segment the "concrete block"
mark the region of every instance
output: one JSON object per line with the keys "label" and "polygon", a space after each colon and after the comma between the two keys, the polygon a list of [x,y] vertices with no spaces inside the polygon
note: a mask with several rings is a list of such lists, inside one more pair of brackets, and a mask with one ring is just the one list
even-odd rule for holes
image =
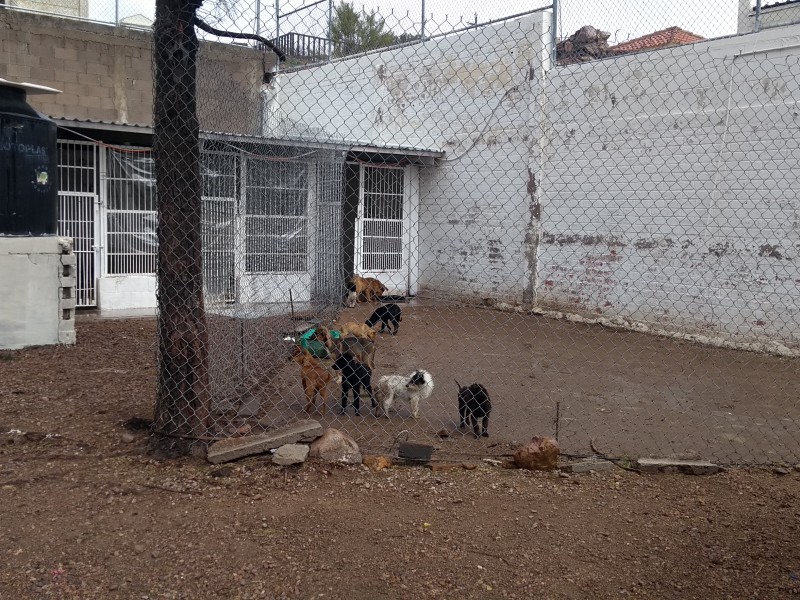
{"label": "concrete block", "polygon": [[[23,237],[0,237],[0,273],[4,282],[16,292],[0,300],[0,347],[14,349],[32,346],[66,343],[72,344],[75,340],[74,325],[75,292],[69,292],[70,298],[63,298],[65,289],[61,284],[63,273],[62,259],[67,258],[63,251],[63,239],[55,236]],[[66,249],[71,252],[71,245]]]}
{"label": "concrete block", "polygon": [[718,473],[724,469],[720,466],[707,461],[677,459],[641,458],[636,461],[635,466],[642,472],[646,473],[671,472],[677,472],[695,475],[708,475]]}
{"label": "concrete block", "polygon": [[611,461],[594,459],[588,459],[567,463],[561,466],[559,470],[569,473],[581,473],[594,472],[609,471],[614,469],[614,465]]}
{"label": "concrete block", "polygon": [[208,451],[207,460],[213,464],[217,464],[260,453],[288,444],[300,442],[310,442],[322,435],[323,429],[318,421],[308,419],[298,421],[288,426],[263,434],[252,436],[222,440],[213,444]]}

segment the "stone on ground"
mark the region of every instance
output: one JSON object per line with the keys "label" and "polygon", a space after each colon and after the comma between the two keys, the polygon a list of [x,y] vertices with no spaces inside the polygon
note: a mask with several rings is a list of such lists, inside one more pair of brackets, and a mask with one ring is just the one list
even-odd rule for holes
{"label": "stone on ground", "polygon": [[277,465],[283,466],[287,466],[304,463],[309,453],[309,446],[304,444],[287,444],[278,448],[272,456],[272,462]]}
{"label": "stone on ground", "polygon": [[358,445],[352,438],[342,431],[332,428],[327,428],[322,435],[310,445],[310,456],[324,461],[351,464],[362,464],[362,457]]}
{"label": "stone on ground", "polygon": [[517,449],[513,456],[514,463],[520,468],[532,470],[553,470],[557,467],[557,462],[560,451],[558,443],[555,439],[548,437],[534,437],[525,445]]}

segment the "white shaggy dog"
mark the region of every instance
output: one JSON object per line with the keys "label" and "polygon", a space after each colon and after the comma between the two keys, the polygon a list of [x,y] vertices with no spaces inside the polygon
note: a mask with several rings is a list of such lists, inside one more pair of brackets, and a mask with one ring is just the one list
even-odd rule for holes
{"label": "white shaggy dog", "polygon": [[419,419],[419,409],[420,401],[427,399],[432,393],[434,386],[431,374],[423,370],[418,370],[408,375],[390,375],[380,377],[376,387],[376,395],[379,403],[375,410],[378,417],[380,408],[388,418],[389,411],[395,400],[410,402],[412,415],[415,419]]}

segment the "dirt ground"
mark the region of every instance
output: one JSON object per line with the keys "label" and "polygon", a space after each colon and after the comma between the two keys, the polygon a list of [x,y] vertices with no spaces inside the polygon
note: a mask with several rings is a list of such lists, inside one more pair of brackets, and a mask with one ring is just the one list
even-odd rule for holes
{"label": "dirt ground", "polygon": [[[708,347],[649,335],[480,308],[435,304],[406,304],[398,336],[379,335],[374,378],[393,373],[407,374],[421,367],[433,373],[435,390],[422,407],[422,419],[414,421],[407,406],[399,405],[390,420],[370,416],[354,417],[352,407],[346,418],[336,417],[330,410],[324,423],[345,429],[362,444],[373,450],[388,450],[401,431],[408,430],[413,438],[434,442],[440,454],[481,455],[503,452],[537,434],[557,436],[564,452],[579,455],[591,454],[591,440],[603,452],[618,457],[661,456],[707,459],[726,464],[800,463],[800,360]],[[288,361],[267,384],[255,391],[262,404],[257,421],[270,427],[294,420],[305,406],[296,364]],[[457,431],[457,390],[454,379],[464,384],[479,382],[487,386],[493,401],[489,441],[475,442]],[[362,322],[374,307],[364,304],[343,312],[340,320]],[[453,437],[441,439],[436,434],[445,428]],[[331,409],[338,403],[338,390],[328,402]],[[257,379],[263,367],[256,361],[253,376]]]}
{"label": "dirt ground", "polygon": [[[622,470],[573,476],[502,469],[472,456],[473,470],[434,472],[422,467],[395,467],[381,472],[317,463],[283,470],[261,455],[217,467],[195,457],[164,461],[147,453],[148,433],[123,428],[128,418],[151,416],[155,375],[153,320],[78,320],[78,346],[40,348],[0,353],[0,598],[354,598],[777,598],[800,593],[800,472],[735,469],[715,476],[643,475]],[[443,335],[442,313],[421,307],[408,310],[399,337],[382,340],[383,368],[410,369],[418,360],[438,374],[441,412],[455,418],[447,376],[483,378],[498,372],[491,389],[497,406],[491,439],[473,447],[475,453],[497,451],[491,444],[540,431],[535,421],[539,405],[588,390],[599,414],[602,397],[608,411],[623,415],[618,399],[637,390],[674,399],[669,411],[682,411],[677,388],[685,387],[696,398],[732,406],[725,410],[755,417],[756,400],[776,411],[784,404],[769,399],[768,391],[786,393],[797,385],[795,365],[778,359],[703,349],[650,338],[547,321],[539,332],[500,312],[480,315],[504,343],[487,342],[473,319],[453,316],[461,337],[454,341]],[[567,420],[578,399],[569,401],[560,435],[567,444],[590,427]],[[522,369],[516,348],[536,358],[529,370],[509,375],[503,363]],[[523,397],[531,397],[531,416],[515,417],[508,409]],[[403,343],[411,343],[418,356],[403,359]],[[419,346],[421,330],[440,341]],[[601,351],[603,336],[615,336],[610,351]],[[558,339],[571,339],[567,352],[553,345]],[[618,377],[627,377],[617,397],[613,389]],[[458,360],[443,358],[455,348],[462,350]],[[442,440],[442,453],[461,439]],[[397,427],[411,421],[401,413]],[[488,357],[472,354],[479,347]]]}

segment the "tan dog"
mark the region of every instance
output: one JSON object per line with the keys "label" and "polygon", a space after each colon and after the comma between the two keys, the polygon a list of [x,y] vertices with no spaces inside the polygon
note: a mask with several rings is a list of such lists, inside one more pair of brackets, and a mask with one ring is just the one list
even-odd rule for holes
{"label": "tan dog", "polygon": [[361,323],[348,322],[341,325],[339,328],[342,337],[353,336],[360,338],[365,338],[374,341],[376,337],[377,333],[375,330],[365,324]]}
{"label": "tan dog", "polygon": [[388,288],[381,283],[378,279],[372,278],[366,278],[367,286],[367,290],[365,294],[367,301],[371,302],[374,300],[379,302],[381,297],[388,291]]}
{"label": "tan dog", "polygon": [[301,382],[308,401],[304,410],[310,414],[316,407],[315,396],[319,394],[321,401],[321,412],[323,416],[326,415],[328,391],[328,384],[334,379],[334,375],[328,370],[306,350],[296,346],[293,352],[293,360],[301,366]]}
{"label": "tan dog", "polygon": [[352,276],[348,283],[348,289],[355,293],[357,299],[360,300],[362,298],[369,303],[374,300],[379,301],[381,296],[388,290],[379,280],[372,278],[365,278],[357,276]]}

